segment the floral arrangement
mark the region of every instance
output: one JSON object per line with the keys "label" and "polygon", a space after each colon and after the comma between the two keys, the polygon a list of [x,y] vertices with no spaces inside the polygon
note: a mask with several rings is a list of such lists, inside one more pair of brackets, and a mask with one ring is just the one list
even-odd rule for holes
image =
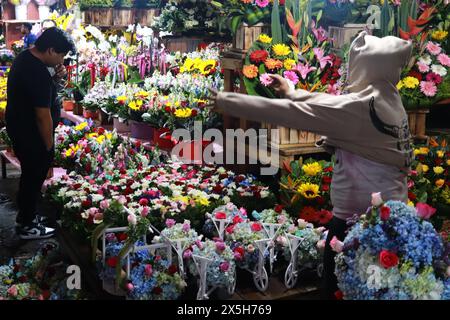
{"label": "floral arrangement", "polygon": [[208,1],[202,0],[191,0],[187,1],[175,0],[169,0],[163,8],[159,16],[154,21],[152,26],[159,31],[161,36],[168,34],[182,35],[187,34],[191,35],[197,33],[202,33],[203,36],[205,32],[211,35],[224,35],[226,30],[221,29],[223,24],[220,15]]}
{"label": "floral arrangement", "polygon": [[415,160],[412,165],[413,170],[409,171],[408,184],[409,189],[408,196],[411,205],[420,205],[425,203],[436,209],[430,220],[439,231],[445,220],[450,220],[450,183],[448,179],[450,160],[449,161],[450,153],[448,137],[443,136],[430,139],[427,145],[419,145],[414,148]]}
{"label": "floral arrangement", "polygon": [[52,300],[56,298],[65,299],[80,299],[82,291],[74,289],[68,290],[66,284],[66,280],[67,276],[66,272],[68,264],[63,259],[57,244],[53,242],[45,242],[38,248],[37,252],[32,258],[21,261],[12,259],[8,264],[0,266],[0,300]]}
{"label": "floral arrangement", "polygon": [[3,66],[7,66],[11,65],[14,59],[14,54],[11,50],[5,49],[0,49],[0,65]]}
{"label": "floral arrangement", "polygon": [[192,256],[193,254],[199,256],[209,259],[211,262],[206,271],[207,286],[227,287],[232,285],[235,280],[235,265],[233,252],[228,245],[219,239],[214,240],[216,241],[208,240],[204,242],[197,242],[189,249],[185,251],[184,256],[185,258],[189,258],[188,268],[193,275],[198,276],[198,270]]}
{"label": "floral arrangement", "polygon": [[416,47],[415,62],[412,67],[405,71],[401,80],[396,86],[399,91],[405,108],[410,109],[428,107],[438,101],[449,97],[448,94],[449,79],[448,72],[450,65],[450,57],[444,52],[439,43],[431,41],[427,41],[422,43],[418,44],[419,48]]}
{"label": "floral arrangement", "polygon": [[173,219],[166,219],[165,223],[167,227],[161,231],[161,235],[160,240],[164,240],[166,238],[172,241],[177,240],[185,240],[189,244],[191,244],[198,240],[198,236],[197,232],[193,229],[191,227],[190,221],[185,219],[183,223],[178,223]]}
{"label": "floral arrangement", "polygon": [[[236,263],[240,268],[248,269],[252,269],[258,261],[260,252],[258,248],[255,244],[255,240],[260,240],[267,239],[267,237],[263,227],[260,222],[243,221],[229,225],[226,229],[225,236],[225,240],[233,252]],[[266,255],[266,252],[262,253]]]}
{"label": "floral arrangement", "polygon": [[11,48],[13,51],[15,56],[16,56],[22,51],[24,47],[24,43],[22,39],[20,40],[14,41],[11,46]]}
{"label": "floral arrangement", "polygon": [[301,159],[294,161],[289,164],[285,164],[288,175],[282,177],[280,183],[282,200],[285,205],[287,210],[293,218],[299,218],[318,225],[326,225],[332,218],[331,210],[330,191],[330,186],[332,178],[333,167],[333,163],[324,161],[317,161],[313,159],[308,159],[304,161]]}
{"label": "floral arrangement", "polygon": [[[313,224],[309,223],[302,219],[298,219],[297,224],[290,224],[287,228],[286,233],[294,235],[301,238],[297,252],[297,261],[299,266],[315,267],[319,263],[322,261],[323,250],[325,245],[325,239],[326,233],[324,227],[314,228]],[[292,257],[287,237],[282,235],[277,238],[277,242],[283,246],[283,255],[288,262]]]}
{"label": "floral arrangement", "polygon": [[450,285],[448,278],[448,252],[444,254],[444,248],[442,240],[431,224],[423,220],[427,214],[419,208],[415,209],[399,201],[389,201],[384,203],[379,194],[372,194],[372,206],[351,229],[343,242],[333,238],[329,244],[338,254],[336,258],[336,273],[338,280],[338,285],[343,294],[344,299],[365,299],[407,300],[440,299],[448,296]]}
{"label": "floral arrangement", "polygon": [[262,222],[263,223],[280,224],[284,225],[285,224],[292,223],[292,219],[288,216],[287,212],[284,210],[282,205],[278,205],[273,209],[267,209],[260,211],[262,212],[253,211],[252,213],[252,217],[258,221]]}
{"label": "floral arrangement", "polygon": [[212,213],[206,213],[207,220],[206,220],[202,230],[207,235],[215,235],[220,237],[224,235],[217,235],[217,230],[213,221],[213,219],[217,221],[222,220],[226,222],[226,225],[232,223],[236,224],[247,220],[248,219],[246,210],[243,208],[239,208],[231,202],[230,202],[225,205],[219,206],[212,211]]}
{"label": "floral arrangement", "polygon": [[269,87],[272,81],[269,74],[278,74],[284,77],[294,87],[311,91],[325,91],[332,94],[340,94],[339,86],[343,85],[337,82],[343,73],[341,66],[342,60],[333,54],[328,54],[330,46],[329,41],[323,29],[317,29],[312,25],[312,32],[314,35],[314,40],[310,37],[310,43],[303,48],[295,47],[291,48],[288,44],[275,42],[272,38],[264,34],[261,34],[250,50],[246,58],[244,67],[242,71],[244,76],[244,82],[248,93],[254,95],[260,95],[268,97],[275,97],[275,93]]}
{"label": "floral arrangement", "polygon": [[178,272],[178,267],[167,260],[163,259],[160,255],[150,255],[147,250],[145,253],[140,255],[130,272],[130,277],[128,282],[125,286],[127,293],[127,298],[135,300],[175,300],[179,298],[186,286],[186,284]]}

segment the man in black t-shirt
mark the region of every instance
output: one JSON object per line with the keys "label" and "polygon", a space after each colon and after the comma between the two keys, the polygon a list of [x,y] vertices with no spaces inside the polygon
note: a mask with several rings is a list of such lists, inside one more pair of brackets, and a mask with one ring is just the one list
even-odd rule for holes
{"label": "man in black t-shirt", "polygon": [[54,126],[51,111],[53,100],[53,85],[52,78],[47,68],[62,65],[65,55],[70,51],[76,51],[73,42],[65,32],[57,28],[49,28],[37,40],[34,47],[19,54],[14,61],[9,74],[7,88],[6,126],[8,134],[12,141],[14,151],[20,162],[22,170],[17,200],[19,211],[16,219],[19,237],[23,239],[37,239],[51,237],[55,230],[47,227],[43,224],[43,217],[36,214],[36,207],[42,186],[54,156],[53,139]]}

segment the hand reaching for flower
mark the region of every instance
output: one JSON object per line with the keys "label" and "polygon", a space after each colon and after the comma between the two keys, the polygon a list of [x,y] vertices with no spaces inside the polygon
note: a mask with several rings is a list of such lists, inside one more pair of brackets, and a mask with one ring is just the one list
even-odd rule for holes
{"label": "hand reaching for flower", "polygon": [[272,80],[272,81],[269,86],[282,98],[286,96],[286,95],[291,89],[287,80],[281,76],[277,74],[269,74],[269,76]]}

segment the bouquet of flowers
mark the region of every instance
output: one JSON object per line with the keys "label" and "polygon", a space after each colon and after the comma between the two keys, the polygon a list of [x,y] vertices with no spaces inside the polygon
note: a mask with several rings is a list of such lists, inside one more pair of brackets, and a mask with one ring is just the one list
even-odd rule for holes
{"label": "bouquet of flowers", "polygon": [[412,165],[413,170],[410,171],[408,181],[409,192],[408,197],[412,205],[417,205],[420,203],[426,203],[435,208],[437,212],[431,218],[431,222],[439,231],[444,221],[450,219],[450,183],[448,179],[448,174],[450,162],[450,151],[448,143],[448,137],[443,137],[430,138],[428,144],[423,146],[418,146],[414,149],[415,159]]}
{"label": "bouquet of flowers", "polygon": [[[288,225],[286,232],[287,234],[291,234],[301,238],[298,248],[297,255],[297,259],[299,266],[304,266],[313,267],[321,262],[325,241],[324,237],[326,234],[324,227],[314,228],[314,226],[302,219],[298,219],[297,225],[293,224]],[[291,251],[286,236],[279,236],[276,243],[280,243],[283,247],[283,254],[287,262],[291,260]]]}
{"label": "bouquet of flowers", "polygon": [[396,87],[399,91],[405,108],[409,110],[419,108],[428,107],[438,101],[450,97],[448,89],[450,82],[448,72],[450,65],[450,57],[444,52],[439,43],[431,41],[427,41],[422,44],[419,44],[412,62],[415,62],[412,67],[404,71],[402,78]]}
{"label": "bouquet of flowers", "polygon": [[307,159],[304,163],[302,159],[291,162],[289,165],[285,164],[286,169],[289,174],[281,178],[281,190],[282,200],[291,216],[295,218],[300,218],[312,223],[323,225],[327,224],[332,219],[330,196],[330,186],[332,178],[333,167],[333,163],[324,161],[317,161],[313,159]]}
{"label": "bouquet of flowers", "polygon": [[136,262],[131,269],[129,281],[125,286],[127,293],[127,298],[135,300],[175,300],[179,298],[186,286],[186,284],[178,272],[178,267],[167,260],[163,259],[160,255],[152,255],[145,251],[145,253],[139,256]]}
{"label": "bouquet of flowers", "polygon": [[172,240],[185,240],[187,244],[191,244],[198,240],[198,235],[196,231],[191,228],[190,220],[186,220],[182,223],[176,223],[174,219],[166,219],[165,223],[167,227],[161,231],[161,241],[165,238]]}
{"label": "bouquet of flowers", "polygon": [[378,193],[372,195],[372,206],[351,229],[343,242],[333,238],[329,244],[338,254],[336,258],[336,273],[338,280],[338,285],[345,299],[384,299],[388,300],[435,299],[448,298],[450,290],[450,281],[448,281],[448,251],[444,253],[444,246],[441,238],[430,223],[421,219],[427,215],[421,208],[414,209],[399,201],[389,201],[384,203]]}
{"label": "bouquet of flowers", "polygon": [[206,270],[207,286],[218,286],[227,287],[233,284],[235,280],[235,265],[233,252],[228,245],[226,245],[222,240],[218,239],[214,241],[208,240],[204,242],[196,242],[189,251],[185,251],[184,257],[189,259],[188,268],[192,274],[198,276],[198,270],[192,256],[193,254],[199,256],[209,259],[211,262]]}
{"label": "bouquet of flowers", "polygon": [[[291,36],[293,44],[282,43],[280,39],[276,40],[265,34],[261,34],[248,52],[242,72],[244,76],[244,82],[248,93],[252,95],[259,95],[267,97],[274,98],[275,94],[273,90],[268,87],[272,82],[269,74],[277,74],[288,80],[293,87],[311,91],[325,91],[331,94],[339,94],[343,84],[339,81],[344,71],[341,66],[342,60],[338,57],[330,52],[331,44],[324,30],[315,26],[316,21],[312,21],[310,28],[314,38],[309,35],[307,37],[307,44],[300,44],[297,39],[298,30],[291,29],[295,36]],[[288,24],[294,29],[294,21],[292,20]]]}
{"label": "bouquet of flowers", "polygon": [[[266,234],[260,222],[254,222],[245,221],[229,225],[226,229],[225,238],[227,243],[233,252],[236,263],[240,268],[248,269],[252,269],[258,261],[260,252],[258,248],[255,244],[255,240],[260,240],[267,239]],[[261,253],[266,255],[267,252]]]}
{"label": "bouquet of flowers", "polygon": [[[217,223],[222,220],[225,221],[225,226],[232,223],[234,224],[242,222],[248,220],[246,210],[243,208],[239,208],[230,202],[225,205],[220,206],[214,209],[212,213],[207,213],[207,219],[204,226],[203,225],[203,230],[206,235],[213,235],[213,234],[217,235],[217,230],[215,226],[214,219]],[[224,236],[219,234],[218,236],[220,237]]]}

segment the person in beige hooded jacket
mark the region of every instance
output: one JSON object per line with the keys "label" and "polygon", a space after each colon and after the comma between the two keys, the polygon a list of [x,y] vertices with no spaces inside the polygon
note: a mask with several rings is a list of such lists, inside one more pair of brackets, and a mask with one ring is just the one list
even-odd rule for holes
{"label": "person in beige hooded jacket", "polygon": [[346,220],[356,214],[364,213],[371,204],[371,193],[380,192],[383,200],[394,200],[407,201],[407,175],[413,155],[407,118],[396,85],[399,81],[401,72],[411,56],[412,46],[410,42],[391,36],[380,38],[369,35],[363,30],[350,45],[347,94],[337,96],[324,93],[313,93],[303,90],[296,90],[284,79],[277,75],[272,75],[272,87],[282,99],[273,99],[226,92],[213,93],[211,99],[215,108],[232,115],[258,121],[263,121],[291,128],[310,131],[324,136],[320,144],[335,154],[336,160],[331,187],[331,198],[334,216],[329,225],[324,257],[324,286],[326,298],[333,298],[337,289],[337,282],[334,272],[334,254],[329,244],[334,235],[343,242],[347,227]]}

